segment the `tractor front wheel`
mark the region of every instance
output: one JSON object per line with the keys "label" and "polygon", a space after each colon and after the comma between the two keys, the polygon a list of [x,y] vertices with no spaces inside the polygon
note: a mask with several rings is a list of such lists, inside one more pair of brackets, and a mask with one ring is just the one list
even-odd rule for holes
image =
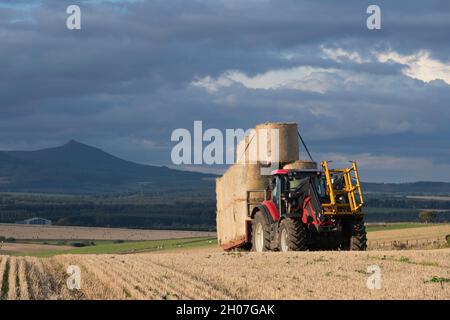
{"label": "tractor front wheel", "polygon": [[348,222],[345,226],[346,235],[344,237],[344,242],[341,248],[345,250],[360,251],[365,251],[367,248],[367,235],[363,219],[359,219],[357,220],[353,220]]}
{"label": "tractor front wheel", "polygon": [[279,250],[283,252],[292,251],[303,251],[307,250],[307,237],[306,230],[303,225],[300,219],[287,218],[281,221],[279,229],[279,237],[278,242],[279,246]]}
{"label": "tractor front wheel", "polygon": [[270,251],[270,225],[266,221],[266,220],[261,212],[257,212],[254,217],[252,225],[252,251],[261,252],[266,251]]}

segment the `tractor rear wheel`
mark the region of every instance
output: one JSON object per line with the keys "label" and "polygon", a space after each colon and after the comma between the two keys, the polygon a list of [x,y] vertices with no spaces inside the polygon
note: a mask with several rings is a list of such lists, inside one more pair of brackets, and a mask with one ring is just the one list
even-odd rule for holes
{"label": "tractor rear wheel", "polygon": [[279,250],[284,252],[291,251],[303,251],[307,250],[307,235],[306,230],[299,218],[295,219],[287,218],[281,221],[279,229],[279,238],[278,240]]}
{"label": "tractor rear wheel", "polygon": [[367,248],[367,235],[364,223],[365,222],[361,219],[356,220],[348,221],[346,225],[346,230],[344,238],[344,242],[341,248],[345,250],[360,251],[365,251]]}
{"label": "tractor rear wheel", "polygon": [[258,211],[255,215],[252,224],[252,251],[261,252],[266,251],[270,251],[270,224],[266,220],[262,212]]}

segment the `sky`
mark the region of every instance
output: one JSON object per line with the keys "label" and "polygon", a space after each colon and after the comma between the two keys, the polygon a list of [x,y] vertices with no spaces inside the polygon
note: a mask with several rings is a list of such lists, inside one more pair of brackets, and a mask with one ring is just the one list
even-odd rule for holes
{"label": "sky", "polygon": [[[72,139],[97,147],[122,158],[145,164],[171,165],[172,131],[178,128],[193,130],[193,121],[202,120],[204,129],[251,128],[258,123],[269,121],[298,121],[300,130],[315,160],[358,161],[363,180],[377,182],[450,181],[450,1],[405,1],[223,0],[146,0],[69,0],[0,0],[0,150],[32,150],[61,145]],[[68,30],[66,8],[73,3],[81,7],[81,30]],[[381,8],[381,30],[368,30],[366,9],[372,3]],[[201,167],[192,170],[220,171],[221,167]]]}

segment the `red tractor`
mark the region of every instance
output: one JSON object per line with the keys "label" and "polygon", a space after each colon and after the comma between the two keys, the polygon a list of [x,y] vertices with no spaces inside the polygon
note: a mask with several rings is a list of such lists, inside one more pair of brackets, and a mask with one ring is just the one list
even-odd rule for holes
{"label": "red tractor", "polygon": [[[313,169],[289,170],[276,170],[272,172],[271,183],[267,190],[247,190],[247,246],[256,252],[268,251],[335,250],[366,250],[367,244],[366,233],[363,218],[362,207],[364,202],[356,163],[352,161],[352,167],[343,169],[329,169],[327,162],[322,162],[322,170]],[[253,192],[264,192],[265,200],[261,203],[253,203],[248,200]]]}

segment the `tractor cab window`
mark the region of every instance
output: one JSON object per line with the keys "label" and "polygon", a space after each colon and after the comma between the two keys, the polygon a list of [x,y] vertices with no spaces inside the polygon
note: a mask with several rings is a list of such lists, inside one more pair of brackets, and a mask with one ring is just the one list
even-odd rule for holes
{"label": "tractor cab window", "polygon": [[307,172],[297,172],[294,174],[290,175],[287,184],[287,189],[291,191],[295,191],[298,187],[300,187],[303,182],[308,178],[312,178],[313,182],[315,179],[315,175],[311,173]]}
{"label": "tractor cab window", "polygon": [[297,189],[300,185],[300,180],[302,180],[295,177],[290,177],[288,180],[288,189],[293,191],[293,190]]}
{"label": "tractor cab window", "polygon": [[332,182],[333,186],[333,189],[338,190],[343,190],[345,187],[345,183],[343,174],[339,173],[340,174],[333,174],[331,177]]}
{"label": "tractor cab window", "polygon": [[282,190],[281,189],[282,182],[280,176],[275,176],[272,180],[272,201],[277,205],[275,206],[279,207],[279,201],[281,194]]}
{"label": "tractor cab window", "polygon": [[289,176],[287,187],[288,191],[295,191],[303,183],[305,179],[310,178],[312,183],[314,187],[317,192],[317,195],[321,198],[326,197],[326,182],[324,176],[317,172],[297,172]]}
{"label": "tractor cab window", "polygon": [[327,197],[326,184],[326,180],[325,176],[321,175],[318,175],[316,178],[316,186],[317,192],[320,198],[325,198]]}

